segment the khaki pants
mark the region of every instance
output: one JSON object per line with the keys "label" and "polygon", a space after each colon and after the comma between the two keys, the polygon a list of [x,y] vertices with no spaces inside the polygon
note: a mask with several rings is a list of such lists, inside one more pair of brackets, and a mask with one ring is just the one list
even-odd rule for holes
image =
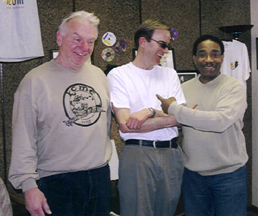
{"label": "khaki pants", "polygon": [[172,216],[176,210],[181,191],[181,187],[183,172],[183,167],[182,152],[180,147],[176,148],[158,148],[130,145],[126,145],[119,159],[119,178],[118,185],[120,201],[120,216]]}

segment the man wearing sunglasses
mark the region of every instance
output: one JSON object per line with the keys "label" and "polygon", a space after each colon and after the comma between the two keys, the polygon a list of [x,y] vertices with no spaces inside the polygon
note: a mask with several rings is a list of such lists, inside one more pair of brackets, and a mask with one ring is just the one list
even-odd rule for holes
{"label": "man wearing sunglasses", "polygon": [[136,47],[138,50],[137,55],[134,61],[120,67],[113,69],[108,75],[111,93],[111,102],[112,108],[119,126],[120,137],[125,141],[125,147],[120,156],[119,163],[119,181],[118,185],[120,200],[120,212],[121,216],[161,216],[174,215],[180,194],[183,170],[182,153],[176,142],[176,137],[178,136],[177,123],[174,117],[166,114],[161,110],[161,103],[156,97],[157,92],[168,97],[174,94],[180,104],[184,104],[185,100],[176,71],[171,68],[158,66],[163,55],[167,53],[171,38],[169,27],[157,21],[147,20],[139,27],[134,36]]}

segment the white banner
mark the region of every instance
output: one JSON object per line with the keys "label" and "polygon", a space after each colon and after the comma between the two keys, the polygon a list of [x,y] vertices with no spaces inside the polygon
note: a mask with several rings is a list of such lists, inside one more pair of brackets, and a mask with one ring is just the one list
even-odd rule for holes
{"label": "white banner", "polygon": [[38,13],[37,4],[37,0],[0,0],[0,62],[13,62],[24,61],[30,59],[39,57],[44,56],[41,37],[40,27]]}

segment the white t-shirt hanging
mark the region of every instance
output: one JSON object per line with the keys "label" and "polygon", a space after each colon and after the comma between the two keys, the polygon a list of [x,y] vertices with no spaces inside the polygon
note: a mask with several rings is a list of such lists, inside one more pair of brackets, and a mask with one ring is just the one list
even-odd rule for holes
{"label": "white t-shirt hanging", "polygon": [[245,44],[236,40],[231,41],[233,42],[223,41],[224,47],[225,45],[224,59],[223,63],[221,67],[221,73],[225,74],[236,79],[237,79],[242,82],[246,85],[246,81],[249,77],[251,72],[248,54],[247,48]]}
{"label": "white t-shirt hanging", "polygon": [[8,0],[0,1],[0,40],[0,62],[17,62],[39,57],[44,56],[41,37],[40,27],[38,13],[37,4],[37,0],[20,0],[12,1]]}

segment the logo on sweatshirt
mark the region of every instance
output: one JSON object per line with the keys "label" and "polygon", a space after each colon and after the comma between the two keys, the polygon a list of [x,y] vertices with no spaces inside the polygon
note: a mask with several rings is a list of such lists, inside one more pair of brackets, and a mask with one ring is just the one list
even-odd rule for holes
{"label": "logo on sweatshirt", "polygon": [[24,0],[3,0],[2,2],[5,2],[6,1],[6,4],[8,7],[13,6],[20,6],[24,4]]}
{"label": "logo on sweatshirt", "polygon": [[63,96],[63,104],[65,112],[66,115],[68,119],[67,121],[62,121],[68,126],[73,126],[73,124],[81,126],[89,126],[97,122],[101,114],[101,112],[104,112],[102,108],[102,102],[100,97],[98,93],[91,87],[84,84],[73,84],[67,88]]}
{"label": "logo on sweatshirt", "polygon": [[238,61],[234,61],[236,62],[232,62],[230,66],[231,66],[231,70],[233,70],[237,68],[239,64]]}

